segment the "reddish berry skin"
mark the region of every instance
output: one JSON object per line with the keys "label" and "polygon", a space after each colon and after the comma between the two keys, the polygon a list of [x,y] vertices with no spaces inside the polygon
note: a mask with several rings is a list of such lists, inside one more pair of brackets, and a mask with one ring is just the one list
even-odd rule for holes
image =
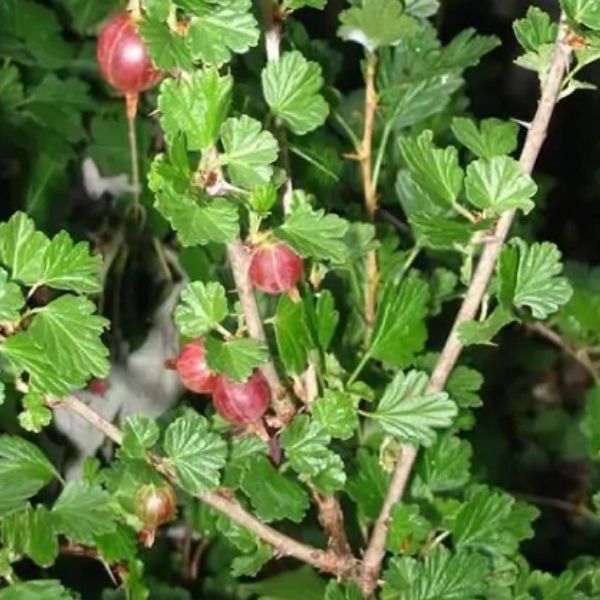
{"label": "reddish berry skin", "polygon": [[269,294],[278,294],[292,290],[301,279],[304,269],[304,260],[282,241],[275,244],[259,247],[254,250],[249,271],[250,279],[255,287]]}
{"label": "reddish berry skin", "polygon": [[154,68],[143,41],[137,31],[133,17],[128,12],[120,12],[110,19],[99,34],[96,51],[97,60],[104,79],[113,87],[127,94],[135,94],[149,89],[158,82],[161,76],[160,72]]}
{"label": "reddish berry skin", "polygon": [[136,494],[135,499],[135,508],[137,516],[141,519],[147,529],[154,530],[161,525],[173,519],[176,513],[176,497],[171,487],[165,484],[160,486],[149,484],[141,487]]}
{"label": "reddish berry skin", "polygon": [[268,408],[271,398],[269,386],[264,376],[260,371],[256,370],[250,378],[244,383],[236,382],[224,376],[220,376],[213,394],[213,403],[218,414],[233,425],[242,426],[254,423],[262,417]]}
{"label": "reddish berry skin", "polygon": [[175,367],[184,386],[195,393],[208,394],[213,392],[219,378],[218,374],[210,370],[205,360],[205,353],[203,341],[199,339],[187,344],[183,347],[175,361]]}
{"label": "reddish berry skin", "polygon": [[92,378],[88,383],[87,390],[95,395],[104,396],[107,391],[109,386],[108,379],[96,378]]}

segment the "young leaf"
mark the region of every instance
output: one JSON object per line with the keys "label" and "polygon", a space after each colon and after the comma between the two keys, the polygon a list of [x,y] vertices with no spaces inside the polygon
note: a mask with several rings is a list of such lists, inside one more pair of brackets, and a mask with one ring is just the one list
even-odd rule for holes
{"label": "young leaf", "polygon": [[0,438],[0,487],[3,491],[0,495],[0,516],[4,515],[22,505],[23,501],[34,495],[43,487],[58,475],[53,466],[36,446],[19,437],[3,434]]}
{"label": "young leaf", "polygon": [[158,68],[163,70],[180,69],[187,71],[192,71],[194,65],[191,53],[184,37],[181,36],[172,31],[167,24],[154,16],[150,16],[141,21],[138,26],[139,32],[145,43],[154,64]]}
{"label": "young leaf", "polygon": [[278,350],[282,362],[289,373],[296,374],[302,373],[306,367],[308,352],[313,346],[308,326],[303,303],[294,301],[286,295],[282,295],[278,301],[276,313],[274,319],[274,326]]}
{"label": "young leaf", "polygon": [[16,284],[8,280],[7,272],[0,267],[0,321],[6,321],[11,322],[18,321],[20,317],[20,312],[25,304],[25,299],[20,287]]}
{"label": "young leaf", "polygon": [[423,348],[427,335],[424,320],[427,314],[429,295],[429,289],[426,283],[417,277],[411,277],[399,283],[390,280],[382,293],[369,351],[372,357],[400,367],[409,364],[415,354]]}
{"label": "young leaf", "polygon": [[248,555],[239,556],[234,559],[231,564],[231,573],[233,577],[255,577],[266,563],[270,561],[273,556],[273,551],[267,544],[259,544],[256,548],[254,552]]}
{"label": "young leaf", "polygon": [[166,79],[161,85],[158,103],[161,114],[161,123],[167,139],[171,144],[179,132],[185,133],[188,150],[201,150],[212,146],[216,141],[223,122],[229,109],[233,80],[230,75],[220,76],[216,69],[209,69],[201,71],[197,71],[189,78],[177,80],[173,79]]}
{"label": "young leaf", "polygon": [[315,312],[318,340],[321,347],[325,352],[328,349],[336,330],[340,317],[339,313],[335,308],[335,301],[332,293],[329,290],[325,289],[319,294],[315,308]]}
{"label": "young leaf", "polygon": [[38,433],[52,422],[52,411],[46,405],[42,396],[38,393],[30,392],[22,398],[23,411],[18,416],[18,420],[21,427],[27,431]]}
{"label": "young leaf", "polygon": [[511,154],[516,150],[518,143],[518,135],[519,129],[516,123],[494,119],[483,120],[478,127],[475,121],[467,118],[457,117],[452,120],[452,131],[459,142],[465,146],[479,158],[488,159]]}
{"label": "young leaf", "polygon": [[443,546],[438,546],[427,554],[422,562],[410,557],[392,558],[383,576],[384,581],[382,600],[474,600],[486,591],[486,578],[490,570],[488,561],[483,555],[462,551],[452,553]]}
{"label": "young leaf", "polygon": [[75,244],[67,232],[61,230],[51,241],[44,254],[42,264],[42,276],[37,285],[44,284],[57,289],[73,291],[79,293],[93,293],[101,290],[100,276],[101,260],[100,255],[94,256],[90,254],[89,244],[85,242]]}
{"label": "young leaf", "polygon": [[461,324],[459,328],[459,337],[461,344],[465,345],[488,344],[499,332],[502,328],[516,320],[514,315],[509,311],[498,305],[491,314],[483,321],[472,321]]}
{"label": "young leaf", "polygon": [[490,211],[497,216],[508,210],[515,209],[521,209],[527,215],[534,207],[532,199],[537,191],[537,186],[530,176],[521,172],[519,165],[515,160],[505,156],[500,156],[487,160],[476,160],[468,166],[465,182],[466,195],[471,204],[485,211]]}
{"label": "young leaf", "polygon": [[12,278],[18,280],[27,285],[33,285],[41,279],[43,257],[50,241],[43,233],[36,230],[34,222],[25,213],[17,212],[8,221],[0,224],[0,260],[10,271]]}
{"label": "young leaf", "polygon": [[245,188],[251,189],[269,182],[273,173],[272,163],[277,160],[278,152],[278,143],[271,133],[261,129],[261,123],[243,114],[240,118],[229,118],[223,125],[221,131],[221,138],[225,153],[220,157],[220,161],[227,166],[230,181],[235,185]]}
{"label": "young leaf", "polygon": [[123,426],[123,440],[121,446],[121,451],[129,457],[140,459],[144,459],[148,450],[154,446],[158,441],[159,437],[159,429],[155,421],[148,417],[141,415],[133,415],[126,419]]}
{"label": "young leaf", "polygon": [[57,532],[62,533],[75,542],[94,545],[96,536],[107,534],[115,530],[116,525],[110,503],[110,498],[107,492],[98,486],[89,484],[82,481],[68,483],[53,506],[52,514]]}
{"label": "young leaf", "polygon": [[27,503],[22,509],[7,516],[1,521],[0,535],[3,545],[16,555],[27,555],[40,567],[50,567],[54,562],[58,554],[58,542],[51,513],[44,507],[39,505],[34,509]]}
{"label": "young leaf", "polygon": [[515,35],[521,46],[528,52],[538,52],[541,47],[548,44],[553,44],[556,39],[558,26],[553,22],[548,14],[536,6],[531,6],[528,10],[525,18],[519,19],[514,22],[513,27]]}
{"label": "young leaf", "polygon": [[398,0],[362,0],[361,6],[353,6],[340,14],[341,25],[337,33],[342,39],[359,43],[370,53],[383,46],[393,46],[399,43],[402,38],[410,37],[418,31],[418,26],[412,17],[405,14],[402,2]]}
{"label": "young leaf", "polygon": [[520,542],[524,539],[532,537],[531,523],[539,514],[538,510],[521,503],[517,503],[513,497],[502,492],[495,492],[484,486],[476,486],[469,494],[468,499],[462,506],[451,526],[454,544],[458,548],[481,550],[495,554],[497,553],[509,556],[516,551]]}
{"label": "young leaf", "polygon": [[344,490],[357,505],[362,518],[373,522],[378,516],[389,486],[391,475],[384,471],[376,455],[370,452],[365,448],[359,448],[357,455],[357,470],[349,479]]}
{"label": "young leaf", "polygon": [[203,493],[219,485],[220,477],[219,471],[225,466],[227,449],[224,441],[216,434],[209,431],[208,422],[205,418],[189,411],[185,416],[179,418],[169,425],[165,433],[163,445],[166,455],[173,466],[183,488],[191,494]]}
{"label": "young leaf", "polygon": [[228,308],[225,290],[218,282],[205,283],[197,281],[188,284],[182,292],[180,302],[175,311],[175,322],[182,333],[186,336],[192,338],[200,337],[226,318],[228,314]]}
{"label": "young leaf", "polygon": [[85,382],[92,377],[105,377],[109,372],[108,350],[101,340],[101,335],[110,323],[104,318],[93,313],[97,310],[95,304],[88,299],[67,294],[58,298],[45,306],[39,309],[31,323],[28,332],[35,344],[44,349],[49,356],[53,357],[54,368],[60,373],[68,374],[74,383]]}
{"label": "young leaf", "polygon": [[503,306],[529,307],[534,317],[538,319],[544,319],[556,311],[569,300],[572,294],[572,288],[566,279],[560,276],[562,265],[560,261],[561,255],[556,245],[548,242],[534,243],[529,246],[521,239],[515,238],[503,249],[498,267],[500,298]]}
{"label": "young leaf", "polygon": [[320,260],[331,260],[337,263],[344,262],[346,249],[343,239],[348,229],[348,222],[334,214],[327,214],[322,210],[315,210],[304,204],[295,209],[283,224],[273,231],[279,239],[288,242],[301,256],[310,256]]}
{"label": "young leaf", "polygon": [[400,371],[386,389],[377,409],[371,416],[378,421],[383,429],[387,433],[404,442],[429,446],[435,438],[434,428],[441,428],[448,427],[457,413],[456,404],[450,400],[445,392],[429,393],[425,391],[428,378],[426,373],[413,370],[405,374]]}
{"label": "young leaf", "polygon": [[425,541],[432,529],[431,524],[420,513],[419,507],[414,504],[397,504],[394,508],[391,515],[391,521],[386,543],[386,548],[394,554],[405,554],[412,555],[417,551],[421,543]]}
{"label": "young leaf", "polygon": [[340,391],[330,390],[326,390],[322,397],[316,400],[312,406],[313,418],[322,428],[325,432],[333,438],[348,439],[352,437],[359,425],[356,401],[352,396]]}
{"label": "young leaf", "polygon": [[266,363],[268,359],[268,349],[262,341],[251,338],[232,339],[224,342],[212,336],[205,338],[206,361],[210,369],[226,375],[235,381],[245,382],[256,368]]}
{"label": "young leaf", "polygon": [[471,446],[468,441],[449,435],[440,435],[430,447],[425,449],[419,456],[415,469],[415,475],[410,492],[416,497],[431,497],[435,494],[450,491],[462,487],[469,481],[472,453]]}
{"label": "young leaf", "polygon": [[269,62],[262,72],[262,88],[265,99],[274,115],[280,117],[295,134],[302,135],[322,125],[328,114],[328,105],[322,96],[318,93],[322,86],[323,82],[320,66],[316,63],[307,61],[299,51],[285,52],[279,60]]}
{"label": "young leaf", "polygon": [[272,464],[266,456],[258,456],[251,459],[244,469],[241,479],[241,488],[250,500],[259,517],[266,522],[288,519],[298,524],[302,521],[310,505],[308,497],[303,487],[295,481],[279,472]]}
{"label": "young leaf", "polygon": [[405,0],[405,11],[412,16],[422,18],[427,18],[436,14],[440,5],[440,0]]}
{"label": "young leaf", "polygon": [[201,60],[206,63],[222,64],[231,60],[233,53],[245,53],[252,47],[257,45],[260,33],[257,23],[251,11],[248,10],[250,2],[228,2],[221,5],[210,4],[198,7],[190,21],[187,33],[190,48],[194,59]]}
{"label": "young leaf", "polygon": [[582,24],[596,31],[600,30],[600,5],[594,0],[561,0],[561,4],[568,17],[574,21]]}

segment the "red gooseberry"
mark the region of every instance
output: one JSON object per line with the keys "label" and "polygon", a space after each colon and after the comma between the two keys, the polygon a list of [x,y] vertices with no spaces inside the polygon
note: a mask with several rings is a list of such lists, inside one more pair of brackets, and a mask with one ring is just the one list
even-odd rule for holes
{"label": "red gooseberry", "polygon": [[210,370],[206,362],[204,345],[202,339],[198,339],[184,345],[174,362],[175,367],[182,383],[188,389],[197,393],[207,394],[213,392],[219,376],[214,371]]}
{"label": "red gooseberry", "polygon": [[254,249],[250,265],[249,273],[252,284],[257,288],[269,294],[278,294],[291,291],[302,277],[304,266],[304,259],[283,242],[278,243],[261,246]]}
{"label": "red gooseberry", "polygon": [[264,375],[257,369],[246,382],[240,383],[232,380],[223,375],[219,376],[217,384],[213,393],[213,403],[218,414],[231,424],[241,426],[257,422],[265,413],[269,405],[271,396],[269,386]]}
{"label": "red gooseberry", "polygon": [[133,16],[127,12],[119,12],[108,21],[99,34],[96,52],[97,60],[104,79],[113,87],[127,94],[135,94],[149,89],[159,81],[161,74],[153,65],[144,42],[138,32]]}

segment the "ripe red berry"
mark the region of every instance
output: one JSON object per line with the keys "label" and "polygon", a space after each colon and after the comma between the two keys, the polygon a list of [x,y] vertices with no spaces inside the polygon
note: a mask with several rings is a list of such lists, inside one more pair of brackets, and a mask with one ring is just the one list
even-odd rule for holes
{"label": "ripe red berry", "polygon": [[236,382],[224,376],[220,376],[213,394],[213,403],[217,412],[226,420],[233,425],[246,425],[257,422],[265,413],[270,403],[270,389],[264,375],[257,369],[245,383]]}
{"label": "ripe red berry", "polygon": [[90,392],[96,395],[104,396],[108,389],[109,385],[108,379],[104,378],[92,378],[88,383],[86,389]]}
{"label": "ripe red berry", "polygon": [[143,523],[146,528],[154,530],[161,525],[173,519],[176,513],[176,497],[171,487],[167,484],[161,485],[148,484],[141,487],[136,494],[134,504],[136,513]]}
{"label": "ripe red berry", "polygon": [[110,85],[127,94],[135,94],[147,90],[157,83],[160,78],[161,74],[153,65],[144,43],[137,30],[133,17],[128,12],[120,12],[110,19],[99,34],[96,52],[97,59],[102,75]]}
{"label": "ripe red berry", "polygon": [[269,294],[278,294],[292,290],[301,278],[304,270],[304,260],[286,244],[282,242],[278,242],[256,248],[253,253],[249,271],[251,281],[255,287]]}
{"label": "ripe red berry", "polygon": [[184,345],[175,361],[175,367],[184,386],[193,392],[207,394],[213,392],[219,377],[217,373],[211,371],[206,363],[204,345],[201,338]]}

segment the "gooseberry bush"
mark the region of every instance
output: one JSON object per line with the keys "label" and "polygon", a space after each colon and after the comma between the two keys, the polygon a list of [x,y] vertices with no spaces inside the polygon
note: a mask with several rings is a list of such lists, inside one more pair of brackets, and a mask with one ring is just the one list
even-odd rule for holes
{"label": "gooseberry bush", "polygon": [[[468,29],[442,44],[434,26],[438,0],[352,0],[339,10],[336,42],[311,38],[303,24],[327,8],[327,0],[135,0],[131,2],[56,1],[54,11],[30,0],[5,0],[0,10],[2,127],[18,140],[31,169],[22,204],[0,226],[0,391],[4,402],[0,456],[0,600],[248,598],[352,600],[589,599],[600,597],[600,562],[595,554],[580,556],[559,573],[547,573],[528,563],[522,543],[533,538],[539,509],[477,473],[469,434],[485,401],[482,354],[508,331],[524,338],[535,334],[583,370],[586,391],[577,426],[591,470],[600,450],[600,372],[593,359],[600,332],[597,272],[575,263],[564,269],[557,245],[535,239],[530,220],[544,200],[533,173],[557,105],[589,84],[578,78],[580,70],[600,58],[600,11],[595,0],[561,0],[553,16],[531,5],[513,27],[522,51],[515,62],[539,81],[538,107],[528,123],[469,117],[464,75],[500,44],[499,39]],[[136,268],[181,288],[171,319],[178,331],[178,352],[164,360],[164,373],[176,373],[184,391],[176,405],[110,420],[80,390],[106,397],[124,340],[134,348],[143,334],[142,306],[158,305],[160,293],[131,275]],[[60,206],[65,174],[83,148],[108,177],[131,171],[133,192],[109,203],[85,204],[84,225],[56,231],[58,209],[41,210],[43,197]],[[63,472],[69,441],[54,429],[53,417],[67,413],[107,438],[103,452],[86,458],[78,477]],[[592,484],[575,508],[592,523],[600,521],[600,498]],[[342,53],[353,53],[362,84],[349,92],[340,75]],[[90,563],[101,566],[97,593],[72,579]]]}

